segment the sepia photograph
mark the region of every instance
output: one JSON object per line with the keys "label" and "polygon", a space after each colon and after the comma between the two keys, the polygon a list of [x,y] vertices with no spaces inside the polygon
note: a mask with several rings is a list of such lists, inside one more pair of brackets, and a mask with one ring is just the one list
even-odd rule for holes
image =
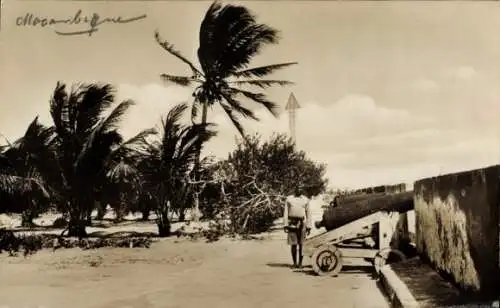
{"label": "sepia photograph", "polygon": [[66,1],[0,0],[0,308],[260,308],[287,307],[336,308],[500,307],[500,3],[493,1],[224,1],[220,0]]}

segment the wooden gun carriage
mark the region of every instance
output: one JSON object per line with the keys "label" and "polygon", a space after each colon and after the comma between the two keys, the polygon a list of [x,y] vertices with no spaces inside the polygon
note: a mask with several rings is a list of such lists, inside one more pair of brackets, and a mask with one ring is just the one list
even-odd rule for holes
{"label": "wooden gun carriage", "polygon": [[303,247],[305,256],[310,257],[313,269],[316,274],[323,276],[336,276],[341,271],[344,258],[361,258],[371,262],[378,274],[383,265],[405,259],[405,254],[390,245],[396,230],[400,214],[413,209],[413,191],[391,194],[380,193],[374,194],[368,194],[363,197],[357,196],[341,200],[337,206],[328,208],[324,213],[322,221],[315,222],[316,228],[325,227],[327,231],[307,239]]}

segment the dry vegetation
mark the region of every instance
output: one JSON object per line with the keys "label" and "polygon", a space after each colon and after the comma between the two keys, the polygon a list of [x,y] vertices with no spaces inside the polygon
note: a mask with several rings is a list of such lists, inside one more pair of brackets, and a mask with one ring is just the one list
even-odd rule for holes
{"label": "dry vegetation", "polygon": [[448,274],[465,289],[474,290],[478,290],[480,286],[478,274],[476,271],[474,262],[471,257],[466,226],[467,226],[467,220],[465,215],[457,206],[457,202],[451,194],[444,202],[438,197],[434,198],[430,205],[421,197],[416,198],[415,212],[418,217],[416,228],[417,228],[417,246],[422,249],[421,253],[427,256],[434,265]]}

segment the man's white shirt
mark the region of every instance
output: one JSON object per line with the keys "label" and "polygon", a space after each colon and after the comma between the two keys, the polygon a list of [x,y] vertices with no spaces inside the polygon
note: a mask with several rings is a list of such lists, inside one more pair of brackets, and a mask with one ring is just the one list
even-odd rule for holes
{"label": "man's white shirt", "polygon": [[299,217],[297,218],[304,217],[305,219],[305,224],[307,228],[311,228],[312,224],[311,217],[311,213],[309,203],[310,199],[302,195],[300,196],[289,196],[286,198],[285,205],[283,221],[285,226],[288,226],[288,217]]}

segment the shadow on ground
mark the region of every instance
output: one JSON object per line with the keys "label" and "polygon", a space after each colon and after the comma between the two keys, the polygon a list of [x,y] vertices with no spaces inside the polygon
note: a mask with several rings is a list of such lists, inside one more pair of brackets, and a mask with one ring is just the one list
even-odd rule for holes
{"label": "shadow on ground", "polygon": [[11,229],[14,232],[28,232],[43,231],[47,231],[63,229],[61,227],[47,226],[34,225],[30,227],[15,227]]}
{"label": "shadow on ground", "polygon": [[291,268],[291,264],[285,263],[274,263],[270,262],[272,263],[266,263],[266,266],[274,268]]}
{"label": "shadow on ground", "polygon": [[[372,279],[377,279],[378,277],[374,270],[372,266],[354,265],[344,265],[341,270],[340,275],[363,274],[370,273]],[[300,269],[294,269],[294,272],[300,273],[311,276],[318,276],[313,270],[311,265],[305,265]],[[271,262],[266,264],[266,266],[274,268],[280,268],[291,269],[291,264],[287,263],[275,263]]]}
{"label": "shadow on ground", "polygon": [[[367,274],[365,273],[371,274],[370,277],[373,280],[377,279],[378,277],[373,268],[368,266],[348,265],[344,265],[339,275],[344,275],[363,274]],[[301,272],[306,275],[313,276],[317,276],[317,275],[314,271],[311,266],[304,266],[303,269],[297,271],[297,272]],[[332,277],[333,279],[336,277]]]}

